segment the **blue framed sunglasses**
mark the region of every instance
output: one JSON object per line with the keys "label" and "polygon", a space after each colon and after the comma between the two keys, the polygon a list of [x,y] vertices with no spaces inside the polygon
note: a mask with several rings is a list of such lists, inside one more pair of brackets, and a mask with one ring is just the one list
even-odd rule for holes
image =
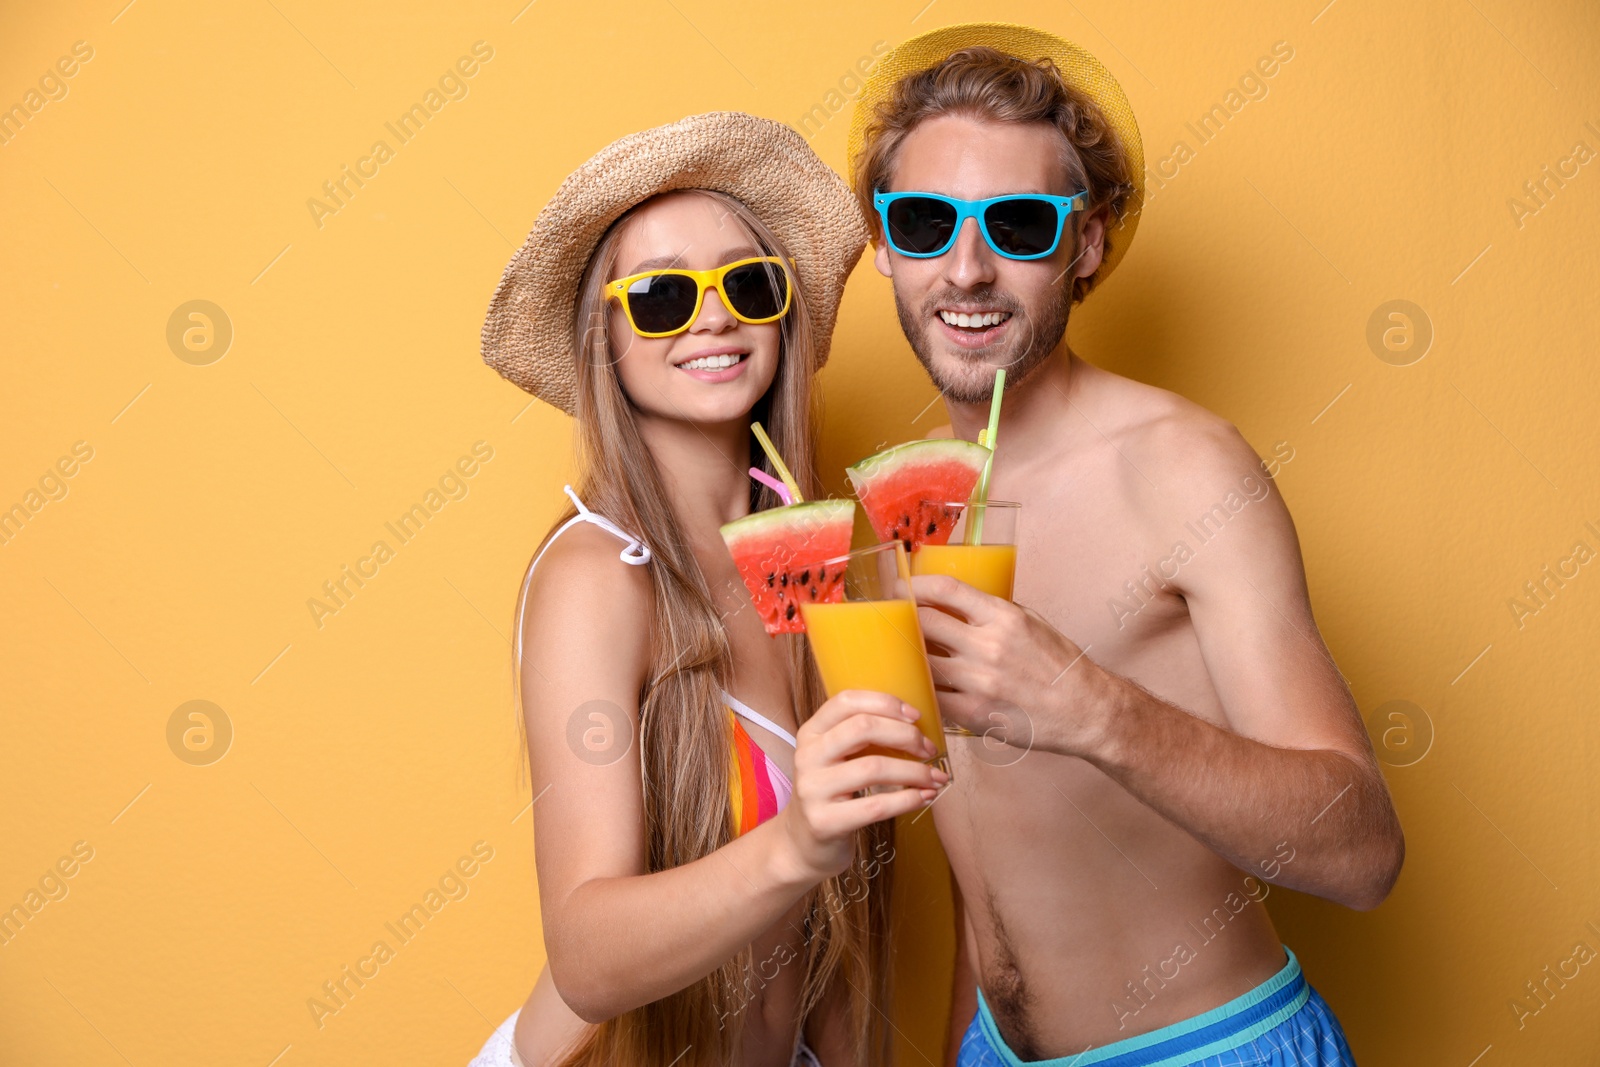
{"label": "blue framed sunglasses", "polygon": [[1067,197],[1038,194],[1014,194],[976,200],[966,200],[928,192],[884,192],[874,189],[874,201],[891,249],[913,259],[941,256],[952,247],[967,217],[976,219],[985,242],[997,254],[1016,261],[1046,258],[1057,249],[1069,214],[1086,206],[1088,190]]}

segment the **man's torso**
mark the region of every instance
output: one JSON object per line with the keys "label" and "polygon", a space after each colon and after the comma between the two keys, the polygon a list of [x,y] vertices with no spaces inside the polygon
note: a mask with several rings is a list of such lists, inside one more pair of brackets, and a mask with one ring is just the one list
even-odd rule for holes
{"label": "man's torso", "polygon": [[[980,986],[1007,1043],[1024,1060],[1074,1054],[1183,1020],[1234,998],[1273,975],[1285,960],[1266,910],[1247,893],[1245,875],[1082,759],[973,739],[950,738],[954,783],[933,807],[935,823],[964,897],[969,947]],[[1064,451],[995,467],[990,497],[1021,501],[1015,600],[1037,611],[1099,664],[1213,724],[1227,726],[1182,597],[1161,585],[1179,540],[1198,549],[1197,539],[1163,500],[1163,469],[1147,430],[1154,420],[1213,418],[1173,395],[1078,363],[1086,377],[1074,390],[1073,427],[1063,427]]]}

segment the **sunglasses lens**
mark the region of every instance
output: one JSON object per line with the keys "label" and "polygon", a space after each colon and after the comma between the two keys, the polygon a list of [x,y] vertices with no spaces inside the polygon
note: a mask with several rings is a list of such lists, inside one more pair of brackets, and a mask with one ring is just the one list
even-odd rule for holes
{"label": "sunglasses lens", "polygon": [[891,245],[903,253],[922,255],[938,252],[950,242],[956,223],[956,211],[953,206],[942,201],[924,197],[904,197],[891,202],[886,211]]}
{"label": "sunglasses lens", "polygon": [[687,325],[694,311],[697,297],[697,287],[694,279],[678,275],[665,274],[646,277],[630,283],[626,296],[635,328],[644,333],[664,333],[677,330]]}
{"label": "sunglasses lens", "polygon": [[782,269],[771,263],[751,263],[729,270],[723,280],[723,293],[731,308],[739,315],[747,319],[772,319],[785,307],[788,296],[788,276]]}
{"label": "sunglasses lens", "polygon": [[1000,251],[1010,255],[1029,256],[1039,255],[1049,250],[1056,239],[1059,220],[1058,210],[1055,204],[1043,199],[1019,198],[990,205],[985,212],[985,221],[989,234]]}

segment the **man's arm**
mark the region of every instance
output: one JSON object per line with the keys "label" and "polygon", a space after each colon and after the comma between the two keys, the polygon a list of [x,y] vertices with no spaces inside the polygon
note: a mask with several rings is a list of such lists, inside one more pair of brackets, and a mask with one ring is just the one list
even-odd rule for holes
{"label": "man's arm", "polygon": [[[1241,506],[1172,579],[1188,606],[1205,664],[1226,715],[1227,728],[1211,724],[1097,664],[1032,610],[987,596],[952,579],[914,578],[925,635],[953,655],[934,659],[939,680],[956,691],[941,694],[941,706],[969,728],[994,731],[977,710],[989,700],[1006,700],[1025,709],[1032,747],[1078,756],[1095,764],[1135,796],[1243,870],[1272,873],[1267,880],[1365,910],[1383,901],[1398,875],[1405,851],[1400,826],[1352,697],[1314,626],[1294,526],[1254,453],[1230,426],[1182,449],[1181,469],[1169,470],[1173,515],[1202,514],[1222,490],[1254,485],[1266,490],[1259,498],[1240,489]],[[1293,861],[1283,863],[1279,845],[1292,848]],[[931,606],[966,616],[966,625]]]}
{"label": "man's arm", "polygon": [[[1404,853],[1403,837],[1385,784],[1370,754],[1363,758],[1340,748],[1279,747],[1212,725],[1119,676],[1103,671],[1107,728],[1082,754],[1140,799],[1238,867],[1280,885],[1318,895],[1361,911],[1374,908],[1385,899],[1399,873]],[[1288,845],[1287,860],[1279,846]]]}

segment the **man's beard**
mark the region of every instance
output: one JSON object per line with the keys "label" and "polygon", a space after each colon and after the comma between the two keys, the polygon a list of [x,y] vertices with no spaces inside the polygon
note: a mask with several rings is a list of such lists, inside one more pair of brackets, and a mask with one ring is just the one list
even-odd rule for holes
{"label": "man's beard", "polygon": [[[929,298],[921,312],[913,312],[896,296],[896,311],[904,334],[933,383],[948,401],[970,404],[988,404],[992,399],[995,369],[1005,367],[1007,390],[1012,389],[1032,374],[1055,350],[1065,333],[1069,314],[1071,288],[1059,290],[1063,297],[1043,307],[1036,323],[1012,297],[988,288],[972,291],[948,290]],[[1008,339],[1001,346],[981,352],[953,348],[932,328],[939,308],[981,307],[1012,312],[1007,324]],[[935,359],[935,346],[945,358],[942,367]],[[961,361],[953,374],[948,368],[952,359]]]}

